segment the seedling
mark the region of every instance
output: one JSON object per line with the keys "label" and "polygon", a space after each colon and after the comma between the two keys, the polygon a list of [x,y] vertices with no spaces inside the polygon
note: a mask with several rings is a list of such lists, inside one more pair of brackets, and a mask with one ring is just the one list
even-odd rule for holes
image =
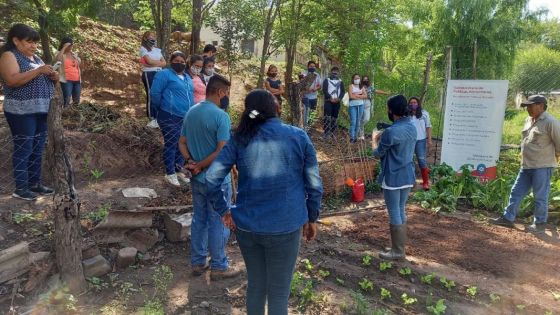
{"label": "seedling", "polygon": [[416,298],[410,297],[405,293],[404,292],[401,296],[402,301],[405,306],[409,306],[414,304],[417,303],[417,299]]}
{"label": "seedling", "polygon": [[89,277],[91,278],[87,278],[87,280],[96,291],[99,291],[108,287],[108,283],[97,277]]}
{"label": "seedling", "polygon": [[552,311],[548,310],[545,312],[545,315],[553,315]]}
{"label": "seedling", "polygon": [[489,297],[492,303],[494,303],[499,302],[501,298],[500,295],[494,293],[490,293],[492,294],[489,294]]}
{"label": "seedling", "polygon": [[435,274],[433,273],[428,274],[423,276],[421,276],[421,282],[427,284],[431,285],[432,284],[435,277]]}
{"label": "seedling", "polygon": [[523,311],[526,307],[527,306],[523,304],[520,304],[516,305],[516,308],[521,311]]}
{"label": "seedling", "polygon": [[92,176],[93,179],[97,181],[98,180],[104,175],[104,171],[99,169],[91,169],[90,172]]}
{"label": "seedling", "polygon": [[560,301],[560,292],[557,292],[551,291],[551,295],[552,294],[555,301]]}
{"label": "seedling", "polygon": [[408,267],[404,267],[406,268],[402,268],[399,270],[399,274],[405,277],[410,276],[412,274],[412,270]]}
{"label": "seedling", "polygon": [[381,288],[380,295],[382,300],[389,299],[387,298],[391,298],[391,292],[388,290],[384,288]]}
{"label": "seedling", "polygon": [[325,278],[329,276],[330,274],[331,273],[327,270],[322,270],[322,269],[318,271],[319,275],[321,278]]}
{"label": "seedling", "polygon": [[337,277],[336,280],[339,285],[343,286],[345,283],[345,281],[344,280]]}
{"label": "seedling", "polygon": [[309,259],[303,259],[301,262],[303,263],[305,268],[308,272],[312,272],[314,268],[314,266]]}
{"label": "seedling", "polygon": [[358,283],[361,289],[366,292],[369,291],[373,291],[373,283],[369,280],[366,278],[364,278]]}
{"label": "seedling", "polygon": [[448,291],[451,291],[456,285],[454,281],[450,280],[448,280],[444,277],[440,278],[440,281]]}
{"label": "seedling", "polygon": [[379,266],[379,270],[382,271],[384,271],[392,268],[393,266],[391,262],[380,262]]}
{"label": "seedling", "polygon": [[431,305],[427,306],[427,309],[430,314],[436,315],[440,315],[444,314],[447,308],[447,307],[445,304],[445,300],[443,299],[439,299],[437,303],[435,305]]}
{"label": "seedling", "polygon": [[472,298],[476,298],[475,297],[477,294],[477,287],[475,286],[469,286],[466,291],[468,295]]}
{"label": "seedling", "polygon": [[370,266],[372,261],[372,257],[371,256],[367,254],[368,255],[365,255],[362,259],[362,264],[365,266]]}

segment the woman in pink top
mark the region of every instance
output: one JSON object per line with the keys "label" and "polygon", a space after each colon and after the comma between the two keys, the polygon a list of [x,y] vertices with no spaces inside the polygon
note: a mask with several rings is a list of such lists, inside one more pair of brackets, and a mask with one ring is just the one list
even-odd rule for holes
{"label": "woman in pink top", "polygon": [[188,73],[192,79],[194,88],[194,97],[195,105],[202,101],[204,101],[206,97],[206,87],[201,76],[201,72],[203,67],[203,58],[199,55],[193,55],[190,57]]}

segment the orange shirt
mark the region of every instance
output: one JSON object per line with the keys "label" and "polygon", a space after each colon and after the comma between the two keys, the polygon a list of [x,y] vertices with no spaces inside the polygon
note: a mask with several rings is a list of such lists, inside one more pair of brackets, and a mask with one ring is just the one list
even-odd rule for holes
{"label": "orange shirt", "polygon": [[77,59],[71,58],[66,57],[65,59],[64,57],[64,74],[67,81],[80,81],[80,77],[79,64]]}

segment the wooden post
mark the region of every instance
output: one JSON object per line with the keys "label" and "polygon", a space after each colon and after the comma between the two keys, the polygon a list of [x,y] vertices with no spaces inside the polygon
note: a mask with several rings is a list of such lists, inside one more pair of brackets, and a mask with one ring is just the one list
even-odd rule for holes
{"label": "wooden post", "polygon": [[61,117],[63,104],[60,95],[60,90],[56,88],[56,94],[51,102],[48,117],[48,136],[47,161],[55,191],[54,200],[54,225],[55,229],[54,244],[57,266],[62,280],[73,293],[80,293],[86,290],[86,284],[83,272],[82,261],[80,226],[80,202],[74,187],[74,175],[71,163],[65,149],[64,130]]}
{"label": "wooden post", "polygon": [[291,116],[291,124],[300,128],[304,128],[304,122],[303,107],[301,103],[302,98],[302,94],[314,81],[317,75],[318,74],[313,73],[309,73],[304,79],[299,82],[292,82],[288,84],[287,93],[287,98],[289,102],[290,106]]}
{"label": "wooden post", "polygon": [[420,99],[420,103],[423,104],[428,90],[429,81],[432,63],[433,59],[433,55],[430,51],[427,56],[426,62],[426,66],[424,72],[424,78],[422,91]]}
{"label": "wooden post", "polygon": [[[452,54],[453,46],[446,46],[446,59],[445,80],[444,85],[443,98],[441,112],[438,129],[442,131],[441,126],[445,116],[446,103],[447,91],[448,82],[451,78],[452,68]],[[437,164],[438,162],[438,141],[436,141],[434,153],[434,163]]]}

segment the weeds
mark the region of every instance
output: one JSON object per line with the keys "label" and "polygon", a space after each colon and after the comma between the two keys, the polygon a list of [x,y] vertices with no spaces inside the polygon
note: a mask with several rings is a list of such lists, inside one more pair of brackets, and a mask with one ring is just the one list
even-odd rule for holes
{"label": "weeds", "polygon": [[108,288],[108,283],[97,277],[90,277],[92,278],[87,278],[87,280],[93,289],[95,289],[95,291],[100,291],[106,288]]}
{"label": "weeds", "polygon": [[96,223],[102,221],[108,215],[111,208],[111,204],[102,204],[96,211],[90,212],[84,218],[88,219],[94,223]]}
{"label": "weeds", "polygon": [[304,260],[300,260],[302,261],[300,262],[304,264],[304,268],[309,272],[312,272],[314,270],[314,266],[309,259],[302,259]]}
{"label": "weeds", "polygon": [[94,168],[96,169],[91,169],[90,172],[93,180],[97,181],[104,175],[104,171],[100,169]]}
{"label": "weeds", "polygon": [[19,212],[17,213],[13,213],[12,216],[12,221],[17,224],[19,225],[30,222],[35,221],[39,221],[43,219],[43,215],[39,213],[33,214],[35,213],[23,213]]}
{"label": "weeds", "polygon": [[325,278],[327,278],[330,274],[331,273],[327,270],[322,270],[322,269],[318,271],[319,276],[324,279]]}
{"label": "weeds", "polygon": [[145,315],[164,315],[164,304],[167,299],[167,289],[174,275],[170,267],[163,265],[157,268],[152,276],[152,279],[154,283],[154,289],[153,293],[145,298],[145,303],[142,309]]}

